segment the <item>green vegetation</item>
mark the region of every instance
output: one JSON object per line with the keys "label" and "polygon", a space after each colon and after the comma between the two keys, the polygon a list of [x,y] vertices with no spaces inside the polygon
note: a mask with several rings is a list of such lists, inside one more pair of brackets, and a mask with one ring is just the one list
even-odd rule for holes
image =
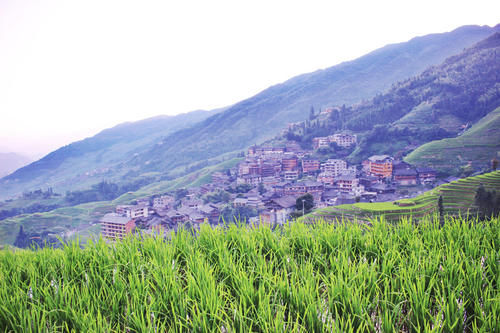
{"label": "green vegetation", "polygon": [[497,108],[482,119],[461,135],[455,138],[451,138],[430,142],[419,147],[406,157],[404,160],[411,164],[428,166],[444,172],[458,172],[458,167],[465,164],[470,163],[475,166],[485,169],[489,167],[490,161],[500,155],[500,108]]}
{"label": "green vegetation", "polygon": [[494,332],[500,325],[498,242],[500,219],[482,223],[448,217],[442,229],[436,216],[435,220],[426,219],[416,226],[406,221],[394,225],[381,221],[373,221],[371,228],[354,224],[319,224],[313,226],[295,223],[273,231],[267,225],[256,228],[231,225],[226,229],[203,226],[197,236],[185,231],[170,235],[167,241],[160,238],[130,238],[115,244],[108,244],[102,240],[88,243],[83,250],[76,242],[59,249],[0,251],[0,330],[5,331],[151,332],[155,331],[246,332],[320,332],[341,331],[346,332],[445,331],[471,331]]}
{"label": "green vegetation", "polygon": [[[430,35],[416,38],[404,43],[385,46],[358,59],[325,69],[295,77],[283,83],[275,85],[254,96],[233,105],[224,110],[215,110],[210,113],[199,111],[173,117],[159,117],[122,125],[104,131],[93,137],[63,147],[27,167],[21,169],[1,181],[0,199],[10,197],[25,190],[50,185],[59,193],[86,189],[104,179],[119,184],[146,178],[155,178],[154,182],[174,179],[209,165],[207,160],[216,159],[220,163],[225,153],[235,154],[255,143],[260,143],[274,137],[291,122],[303,121],[310,115],[311,105],[318,111],[335,103],[350,105],[370,98],[381,91],[387,90],[396,82],[418,74],[430,66],[439,64],[448,57],[459,52],[494,32],[490,27],[466,26],[447,33]],[[375,119],[386,119],[377,114],[373,113]],[[383,111],[387,114],[392,113],[393,108]],[[404,93],[403,100],[409,100]]]}
{"label": "green vegetation", "polygon": [[433,214],[439,212],[439,198],[442,198],[443,213],[457,216],[471,214],[473,215],[478,213],[478,207],[475,201],[476,190],[482,185],[486,190],[500,192],[500,171],[493,172],[473,177],[466,178],[447,184],[442,185],[411,199],[404,199],[393,202],[361,203],[350,204],[328,207],[314,211],[314,212],[304,217],[304,222],[314,222],[319,219],[324,219],[328,221],[333,221],[344,218],[361,222],[367,222],[372,218],[379,216],[384,216],[386,220],[396,221],[403,217],[421,218],[426,215]]}
{"label": "green vegetation", "polygon": [[[1,188],[0,199],[7,198],[20,193],[28,189],[33,189],[48,186],[45,184],[51,184],[57,192],[63,193],[69,190],[75,191],[88,188],[104,179],[115,182],[126,183],[151,176],[131,166],[127,161],[143,151],[148,150],[159,142],[161,138],[179,129],[187,127],[212,115],[221,110],[212,111],[198,111],[172,116],[160,116],[131,123],[124,123],[103,131],[94,136],[60,148],[41,159],[29,165],[18,170],[0,181]],[[141,162],[147,164],[147,158]]]}
{"label": "green vegetation", "polygon": [[[200,185],[210,182],[210,176],[213,172],[225,170],[236,165],[242,159],[231,159],[213,166],[208,167],[171,181],[165,181],[159,182],[145,186],[134,192],[128,192],[111,201],[100,201],[82,204],[76,206],[59,208],[48,212],[40,213],[19,215],[14,217],[8,218],[0,221],[0,244],[13,244],[16,238],[20,226],[23,226],[25,232],[31,235],[47,233],[56,235],[66,238],[72,238],[77,234],[83,237],[91,237],[99,232],[99,226],[91,225],[106,213],[113,211],[114,207],[119,204],[128,204],[134,200],[139,198],[167,192],[182,188]],[[90,230],[98,231],[93,233]]]}

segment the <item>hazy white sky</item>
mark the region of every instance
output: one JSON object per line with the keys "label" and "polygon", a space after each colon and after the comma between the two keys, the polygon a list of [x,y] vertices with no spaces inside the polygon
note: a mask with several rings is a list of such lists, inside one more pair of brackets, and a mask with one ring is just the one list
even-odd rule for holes
{"label": "hazy white sky", "polygon": [[340,62],[353,59],[386,44],[405,41],[419,35],[449,31],[466,24],[495,25],[500,22],[500,0],[456,1],[403,1],[299,1],[251,0],[206,1],[46,0],[0,0],[0,149],[35,154],[44,153],[122,122],[137,120],[161,114],[175,114],[200,109],[210,109],[234,103],[295,75],[334,65]]}

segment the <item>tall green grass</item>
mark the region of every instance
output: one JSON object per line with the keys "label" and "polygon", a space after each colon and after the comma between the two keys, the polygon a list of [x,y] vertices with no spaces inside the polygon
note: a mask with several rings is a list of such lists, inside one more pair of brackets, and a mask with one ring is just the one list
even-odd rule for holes
{"label": "tall green grass", "polygon": [[265,226],[255,228],[233,225],[226,229],[203,226],[196,236],[184,231],[171,235],[165,240],[159,237],[140,239],[134,236],[111,245],[101,240],[89,243],[82,249],[74,242],[61,249],[24,250],[14,251],[6,249],[0,251],[0,330],[19,332],[55,331],[136,332],[190,331],[203,332],[306,332],[453,331],[500,331],[499,263],[500,219],[487,222],[469,221],[450,217],[441,229],[438,220],[429,218],[416,225],[405,219],[396,225],[376,220],[371,227],[348,223],[307,225],[295,223],[273,231]]}

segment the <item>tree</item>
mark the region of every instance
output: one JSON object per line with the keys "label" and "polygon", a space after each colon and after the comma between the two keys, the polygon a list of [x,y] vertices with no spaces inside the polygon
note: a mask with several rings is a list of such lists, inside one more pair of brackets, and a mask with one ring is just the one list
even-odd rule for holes
{"label": "tree", "polygon": [[262,184],[264,183],[259,183],[258,190],[260,195],[264,194],[266,191],[266,189],[264,185]]}
{"label": "tree", "polygon": [[14,246],[21,248],[23,248],[27,247],[28,241],[29,243],[28,235],[25,233],[24,232],[22,224],[19,229],[19,230],[18,234],[14,243]]}
{"label": "tree", "polygon": [[309,120],[313,120],[315,117],[315,111],[313,106],[312,105],[310,109]]}
{"label": "tree", "polygon": [[310,212],[314,206],[314,199],[312,195],[308,193],[304,194],[306,195],[301,196],[296,199],[296,210],[299,211],[304,211],[303,214]]}
{"label": "tree", "polygon": [[188,190],[182,188],[177,190],[176,189],[175,196],[175,200],[179,200],[183,198],[189,193]]}
{"label": "tree", "polygon": [[224,221],[226,223],[237,223],[235,222],[244,223],[248,223],[249,219],[258,215],[257,210],[249,207],[244,206],[240,207],[233,207],[228,205],[221,211],[220,218],[220,222]]}
{"label": "tree", "polygon": [[438,201],[438,206],[440,221],[440,225],[443,226],[444,224],[444,212],[443,199],[441,195],[440,194]]}
{"label": "tree", "polygon": [[497,195],[496,191],[486,191],[482,184],[477,189],[475,196],[475,204],[478,208],[479,217],[483,219],[489,217],[496,216],[500,214],[500,195]]}
{"label": "tree", "polygon": [[492,161],[492,170],[495,171],[496,171],[496,170],[498,167],[499,162],[498,159],[494,158]]}

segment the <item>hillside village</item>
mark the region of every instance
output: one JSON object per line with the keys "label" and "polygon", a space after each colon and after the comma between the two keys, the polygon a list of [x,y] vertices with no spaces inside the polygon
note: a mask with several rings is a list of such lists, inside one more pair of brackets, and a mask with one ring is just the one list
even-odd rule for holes
{"label": "hillside village", "polygon": [[314,209],[357,202],[372,202],[389,201],[418,194],[436,185],[436,171],[429,168],[415,168],[407,163],[387,155],[373,155],[358,165],[349,165],[343,158],[319,158],[316,151],[333,146],[348,149],[356,148],[357,138],[355,134],[341,131],[324,137],[313,137],[313,150],[303,149],[297,142],[288,140],[282,145],[254,145],[248,148],[243,161],[233,168],[212,173],[210,183],[198,187],[183,189],[160,195],[138,199],[133,204],[116,206],[115,212],[107,214],[101,219],[103,236],[111,239],[122,238],[128,233],[136,231],[151,232],[162,230],[176,230],[181,226],[197,229],[202,222],[214,225],[232,221],[234,217],[244,220],[248,223],[284,224],[291,217],[306,213],[306,195],[312,195]]}

